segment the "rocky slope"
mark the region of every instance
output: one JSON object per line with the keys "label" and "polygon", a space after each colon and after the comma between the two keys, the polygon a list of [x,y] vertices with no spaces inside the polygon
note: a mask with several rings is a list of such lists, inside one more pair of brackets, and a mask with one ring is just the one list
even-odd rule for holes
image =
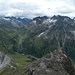
{"label": "rocky slope", "polygon": [[63,49],[59,48],[61,49],[57,49],[52,52],[51,52],[45,56],[40,59],[37,60],[26,66],[22,68],[17,67],[13,66],[10,66],[10,65],[5,68],[4,69],[1,73],[0,71],[0,75],[75,75],[75,69],[71,59],[67,56]]}
{"label": "rocky slope", "polygon": [[10,64],[12,60],[11,59],[9,56],[4,54],[5,53],[0,52],[0,70]]}
{"label": "rocky slope", "polygon": [[75,45],[74,47],[75,43],[75,20],[70,18],[66,16],[62,16],[58,15],[57,16],[49,17],[37,17],[35,18],[26,25],[26,28],[30,31],[26,32],[29,34],[26,34],[26,36],[22,44],[23,50],[21,50],[21,52],[23,51],[23,53],[32,55],[37,57],[41,57],[46,54],[50,52],[50,51],[56,49],[54,48],[58,48],[63,47],[66,53],[74,60],[75,58]]}
{"label": "rocky slope", "polygon": [[30,65],[26,67],[26,69],[27,75],[75,75],[75,70],[72,64],[72,62],[69,57],[68,57],[62,49],[58,49],[58,50],[53,51],[55,52],[49,52],[51,53],[47,55],[39,60],[38,60],[35,62],[34,62]]}

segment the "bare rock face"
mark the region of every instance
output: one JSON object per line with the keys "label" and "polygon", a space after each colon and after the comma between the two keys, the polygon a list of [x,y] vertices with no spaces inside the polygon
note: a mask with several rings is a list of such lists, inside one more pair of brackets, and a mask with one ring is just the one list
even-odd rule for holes
{"label": "bare rock face", "polygon": [[28,75],[75,75],[75,70],[70,59],[62,49],[57,49],[59,50],[55,50],[52,54],[52,52],[49,52],[51,53],[46,56],[35,62],[34,62],[30,65],[26,67],[26,71]]}
{"label": "bare rock face", "polygon": [[0,54],[0,69],[1,69],[7,65],[10,64],[11,60],[11,58],[3,53],[1,51]]}

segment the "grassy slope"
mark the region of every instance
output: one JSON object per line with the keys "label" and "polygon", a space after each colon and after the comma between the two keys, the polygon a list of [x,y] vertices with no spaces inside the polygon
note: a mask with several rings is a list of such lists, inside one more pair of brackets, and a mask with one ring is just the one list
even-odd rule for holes
{"label": "grassy slope", "polygon": [[30,63],[32,60],[28,58],[27,57],[22,55],[18,53],[14,53],[16,54],[12,54],[11,56],[16,63],[17,66],[22,67]]}
{"label": "grassy slope", "polygon": [[[28,58],[27,57],[22,55],[18,53],[15,53],[12,49],[14,43],[12,43],[12,40],[16,38],[16,39],[18,43],[18,45],[20,45],[23,39],[24,38],[20,35],[17,34],[19,34],[17,30],[15,29],[4,28],[0,28],[0,51],[4,52],[5,54],[9,54],[13,59],[16,63],[16,68],[17,66],[20,70],[21,68],[22,67],[30,63],[32,60]],[[9,74],[14,75],[11,73],[14,73],[14,70],[10,68],[12,67],[8,66],[6,68],[5,67],[3,72],[2,70],[2,73],[0,75],[11,75]],[[21,73],[17,74],[19,72],[16,71],[15,75],[19,75]],[[18,37],[16,37],[14,36],[18,35]],[[18,40],[19,40],[19,41],[18,42]],[[17,70],[18,70],[18,69],[17,68]],[[25,75],[25,74],[24,73],[24,75]]]}
{"label": "grassy slope", "polygon": [[4,69],[5,70],[1,72],[0,75],[30,75],[24,72],[26,71],[22,68],[18,68],[14,69],[16,68],[10,68],[12,67],[8,66]]}
{"label": "grassy slope", "polygon": [[[16,54],[11,54],[11,55],[13,59],[16,63],[16,65],[14,64],[8,65],[8,66],[4,68],[2,72],[1,71],[0,75],[29,75],[27,74],[26,74],[24,68],[22,68],[32,62],[32,60],[28,58],[27,57],[22,55],[18,53],[14,53]],[[12,65],[13,67],[10,66]]]}

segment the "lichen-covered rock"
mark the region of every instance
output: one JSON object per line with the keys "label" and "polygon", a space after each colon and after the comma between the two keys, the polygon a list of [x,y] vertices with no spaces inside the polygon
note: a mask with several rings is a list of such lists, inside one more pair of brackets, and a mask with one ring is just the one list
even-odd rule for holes
{"label": "lichen-covered rock", "polygon": [[34,62],[30,65],[26,67],[26,73],[29,75],[75,75],[75,70],[70,59],[62,49],[58,49],[58,50],[53,51],[55,52],[49,52],[51,53],[47,55],[39,60],[38,60]]}

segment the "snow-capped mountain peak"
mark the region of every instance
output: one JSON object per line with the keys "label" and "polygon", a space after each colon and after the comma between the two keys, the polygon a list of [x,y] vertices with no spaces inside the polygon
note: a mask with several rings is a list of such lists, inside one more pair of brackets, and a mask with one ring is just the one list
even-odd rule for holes
{"label": "snow-capped mountain peak", "polygon": [[52,19],[50,18],[46,20],[42,23],[45,24],[47,24],[54,23],[54,25],[57,20],[58,19]]}

